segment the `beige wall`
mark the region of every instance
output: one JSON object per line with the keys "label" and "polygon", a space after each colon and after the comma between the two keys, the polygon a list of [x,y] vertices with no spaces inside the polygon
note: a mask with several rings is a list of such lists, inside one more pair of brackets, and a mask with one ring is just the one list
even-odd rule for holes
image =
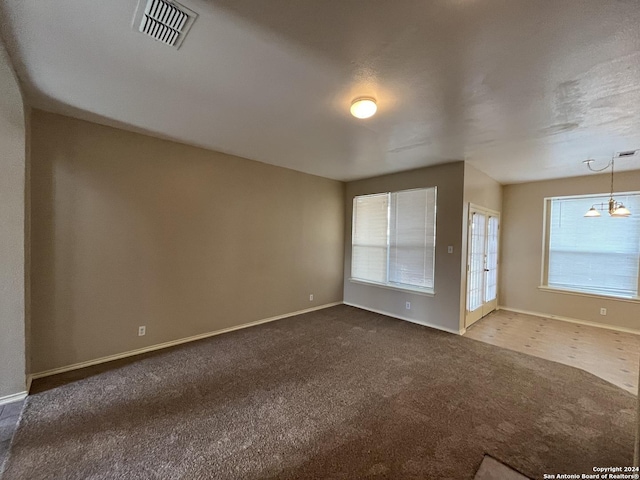
{"label": "beige wall", "polygon": [[[609,176],[605,174],[504,186],[501,280],[499,297],[501,305],[522,310],[577,319],[631,329],[640,330],[640,303],[569,294],[540,291],[543,242],[543,218],[544,198],[556,196],[607,193],[609,188]],[[640,189],[640,171],[618,173],[614,184],[617,191],[632,191]],[[607,308],[607,316],[601,316],[599,312],[601,307]]]}
{"label": "beige wall", "polygon": [[465,161],[464,186],[464,201],[466,206],[470,203],[495,211],[500,212],[502,208],[503,193],[501,184],[495,180],[466,162]]}
{"label": "beige wall", "polygon": [[0,398],[25,391],[25,203],[25,176],[26,166],[25,143],[25,115],[21,93],[11,63],[3,45],[0,43]]}
{"label": "beige wall", "polygon": [[[342,300],[342,276],[344,229],[344,184],[294,171],[35,110],[32,116],[32,371],[38,372],[77,363]],[[147,336],[137,337],[139,325],[146,325]]]}
{"label": "beige wall", "polygon": [[468,236],[469,203],[471,204],[501,213],[502,209],[502,205],[503,189],[502,185],[492,178],[465,162],[464,167],[464,198],[462,222],[462,233],[463,237],[461,254],[462,258],[461,285],[460,322],[460,330],[465,328],[467,274]]}
{"label": "beige wall", "polygon": [[[345,201],[345,259],[344,302],[453,332],[459,332],[459,320],[462,225],[464,162],[458,162],[361,180],[347,183]],[[359,195],[428,187],[437,186],[436,248],[435,269],[435,296],[430,296],[355,283],[349,280],[351,273],[351,222],[353,197]],[[454,247],[454,254],[448,254],[446,248],[450,245]],[[405,305],[407,301],[411,301],[411,310],[406,310]]]}

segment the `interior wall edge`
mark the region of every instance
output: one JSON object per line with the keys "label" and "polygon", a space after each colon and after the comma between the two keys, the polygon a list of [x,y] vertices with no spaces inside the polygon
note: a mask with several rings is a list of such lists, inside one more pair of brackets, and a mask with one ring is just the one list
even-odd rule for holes
{"label": "interior wall edge", "polygon": [[0,398],[20,394],[25,391],[26,384],[25,329],[25,317],[27,310],[25,284],[25,262],[28,252],[28,245],[26,235],[26,218],[27,214],[25,200],[27,190],[26,151],[26,125],[24,96],[12,61],[5,47],[4,40],[0,37],[0,88],[2,95],[0,102],[0,226],[0,313]]}
{"label": "interior wall edge", "polygon": [[25,364],[26,390],[29,391],[30,387],[30,383],[29,372],[31,368],[31,122],[32,108],[28,103],[23,100],[25,131],[25,161],[24,224],[24,295],[25,299],[24,316],[25,356]]}

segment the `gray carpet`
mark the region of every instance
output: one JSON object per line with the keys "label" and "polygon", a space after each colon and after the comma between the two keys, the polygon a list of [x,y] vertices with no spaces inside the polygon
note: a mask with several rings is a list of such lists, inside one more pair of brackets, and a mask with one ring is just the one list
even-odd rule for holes
{"label": "gray carpet", "polygon": [[406,479],[472,479],[487,453],[532,478],[542,478],[543,473],[571,473],[591,471],[592,466],[632,465],[636,397],[584,371],[350,307],[338,306],[119,362],[39,381],[28,399],[6,463],[3,479],[346,479],[369,478]]}

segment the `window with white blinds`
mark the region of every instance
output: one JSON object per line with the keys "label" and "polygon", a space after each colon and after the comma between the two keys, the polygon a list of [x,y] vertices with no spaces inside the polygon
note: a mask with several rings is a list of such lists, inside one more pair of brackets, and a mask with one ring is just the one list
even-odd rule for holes
{"label": "window with white blinds", "polygon": [[601,216],[592,218],[583,217],[587,210],[594,204],[607,203],[609,196],[571,197],[560,197],[548,199],[547,218],[548,226],[547,249],[547,286],[561,289],[626,298],[637,298],[639,285],[640,249],[640,192],[627,194],[614,194],[614,198],[625,205],[634,215],[623,218],[610,217],[606,211],[601,212]]}
{"label": "window with white blinds", "polygon": [[353,279],[396,287],[433,292],[434,282],[436,187],[360,196],[355,197],[353,201],[352,245],[352,268],[351,275]]}
{"label": "window with white blinds", "polygon": [[388,237],[389,193],[355,197],[353,201],[352,254],[352,277],[359,279],[382,283],[387,282]]}

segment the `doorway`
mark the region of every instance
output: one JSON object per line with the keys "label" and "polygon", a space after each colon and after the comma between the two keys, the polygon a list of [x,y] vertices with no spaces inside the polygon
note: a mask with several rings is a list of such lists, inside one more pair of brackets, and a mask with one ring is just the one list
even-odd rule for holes
{"label": "doorway", "polygon": [[500,213],[470,204],[469,210],[468,239],[466,304],[465,327],[468,327],[497,308],[498,269],[499,245]]}

